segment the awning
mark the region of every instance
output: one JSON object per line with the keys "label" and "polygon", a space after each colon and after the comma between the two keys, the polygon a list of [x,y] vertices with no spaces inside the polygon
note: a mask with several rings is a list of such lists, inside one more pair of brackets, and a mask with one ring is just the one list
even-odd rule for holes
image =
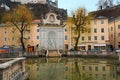
{"label": "awning", "polygon": [[94,44],[94,46],[106,46],[106,44]]}
{"label": "awning", "polygon": [[87,46],[84,44],[80,44],[77,46]]}

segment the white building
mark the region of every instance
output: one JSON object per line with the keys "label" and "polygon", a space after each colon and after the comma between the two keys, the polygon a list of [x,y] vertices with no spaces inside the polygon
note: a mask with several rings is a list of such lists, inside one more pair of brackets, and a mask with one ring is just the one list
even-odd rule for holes
{"label": "white building", "polygon": [[48,1],[46,0],[10,0],[13,2],[20,2],[21,4],[34,3],[43,3],[44,4]]}

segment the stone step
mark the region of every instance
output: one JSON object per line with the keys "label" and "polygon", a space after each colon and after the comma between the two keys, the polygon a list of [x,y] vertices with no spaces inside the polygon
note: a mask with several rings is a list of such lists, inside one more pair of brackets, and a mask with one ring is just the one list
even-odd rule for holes
{"label": "stone step", "polygon": [[48,57],[59,57],[60,56],[57,50],[53,50],[55,51],[48,51]]}

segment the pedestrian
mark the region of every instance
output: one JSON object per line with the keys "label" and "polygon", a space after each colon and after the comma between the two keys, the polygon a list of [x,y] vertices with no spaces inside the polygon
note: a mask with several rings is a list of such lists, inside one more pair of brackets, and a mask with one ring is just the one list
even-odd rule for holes
{"label": "pedestrian", "polygon": [[39,50],[39,45],[37,44],[35,49],[36,53],[34,54],[39,55],[40,49]]}

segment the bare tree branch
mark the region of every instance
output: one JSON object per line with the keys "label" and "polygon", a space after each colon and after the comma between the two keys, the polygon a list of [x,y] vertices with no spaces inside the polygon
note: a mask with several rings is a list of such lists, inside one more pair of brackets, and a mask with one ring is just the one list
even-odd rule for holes
{"label": "bare tree branch", "polygon": [[91,19],[88,18],[93,16],[87,16],[86,9],[84,8],[78,8],[77,11],[73,12],[72,22],[70,22],[76,26],[73,28],[76,28],[72,30],[75,30],[73,31],[77,33],[77,38],[76,36],[75,40],[76,38],[74,48],[76,50],[78,50],[77,46],[79,42],[79,38],[80,38],[82,32],[87,31],[86,28],[87,30],[86,25],[91,21],[87,21]]}

